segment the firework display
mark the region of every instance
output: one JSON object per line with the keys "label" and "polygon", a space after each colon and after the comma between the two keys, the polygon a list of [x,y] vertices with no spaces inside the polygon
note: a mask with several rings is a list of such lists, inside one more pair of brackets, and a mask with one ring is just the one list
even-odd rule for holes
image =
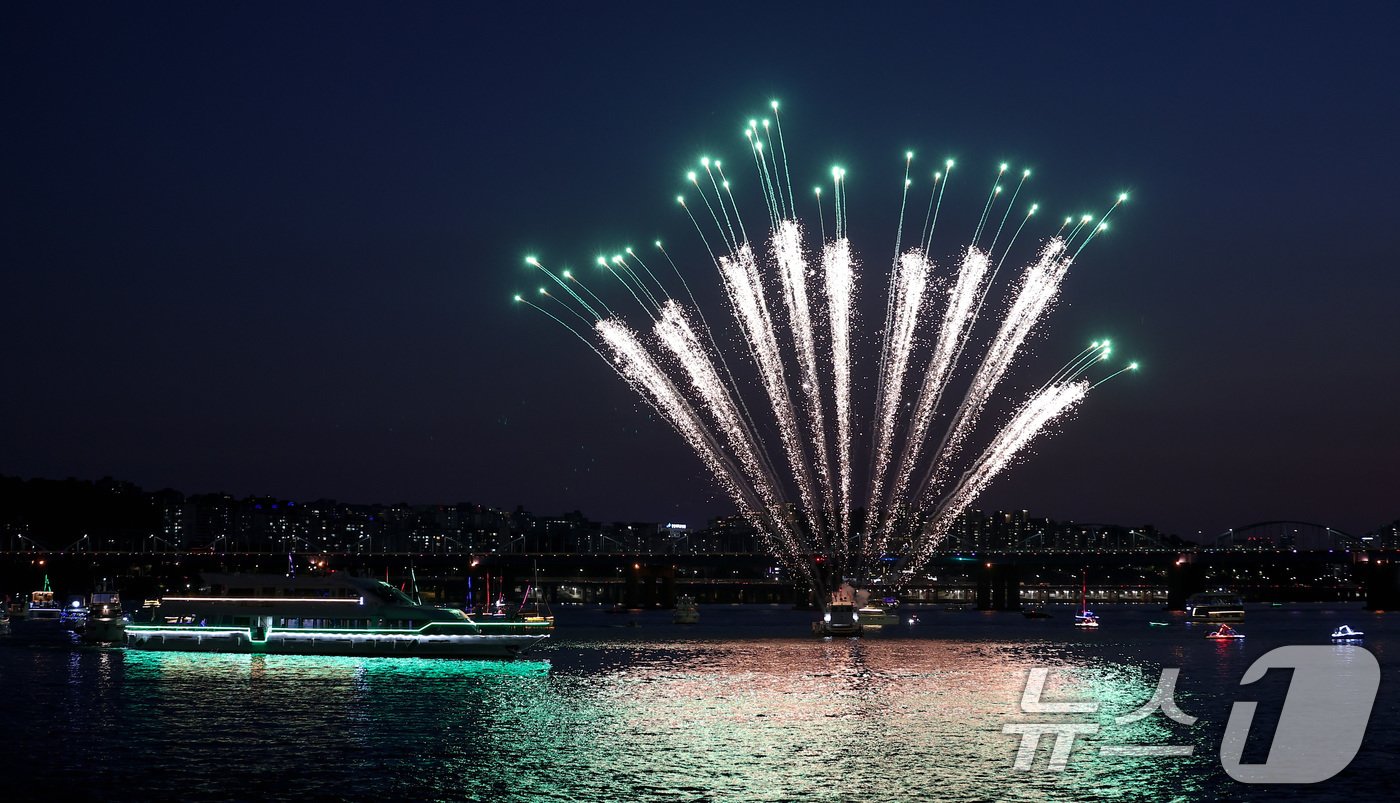
{"label": "firework display", "polygon": [[[799,221],[777,101],[769,119],[751,120],[743,131],[768,223],[766,240],[752,241],[722,161],[702,158],[699,170],[688,173],[692,196],[677,196],[719,273],[733,322],[712,326],[695,300],[683,270],[658,240],[655,249],[670,271],[653,270],[633,249],[596,260],[601,271],[620,284],[645,315],[645,326],[632,326],[570,270],[554,271],[532,256],[526,261],[550,279],[536,300],[516,298],[569,330],[595,352],[677,431],[781,562],[820,594],[848,577],[897,588],[925,564],[962,512],[1043,433],[1074,410],[1092,389],[1137,364],[1092,381],[1087,374],[1112,356],[1110,341],[1094,341],[1030,394],[1000,390],[1019,355],[1058,297],[1066,275],[1087,244],[1104,231],[1123,194],[1101,216],[1073,216],[1036,246],[1000,298],[989,299],[1017,241],[1039,208],[1015,205],[1031,172],[1025,169],[1010,194],[1003,192],[1008,165],[1001,164],[971,238],[946,268],[930,252],[954,162],[948,159],[934,175],[920,238],[911,246],[903,241],[914,153],[905,155],[905,181],[876,360],[866,368],[858,363],[860,268],[849,234],[845,169],[831,170],[831,228],[819,186],[816,190],[817,232]],[[976,338],[978,320],[986,309],[998,309],[988,337]],[[671,295],[658,272],[679,279],[684,298]],[[873,396],[868,416],[861,417],[856,397]],[[871,387],[860,387],[859,370],[871,374]]]}

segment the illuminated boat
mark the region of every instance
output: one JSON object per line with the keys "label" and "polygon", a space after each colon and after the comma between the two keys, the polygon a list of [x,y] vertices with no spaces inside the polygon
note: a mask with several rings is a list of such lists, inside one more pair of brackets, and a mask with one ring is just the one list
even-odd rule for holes
{"label": "illuminated boat", "polygon": [[1087,608],[1087,569],[1084,574],[1081,592],[1081,607],[1080,612],[1074,615],[1074,626],[1081,628],[1090,628],[1095,629],[1100,626],[1099,617]]}
{"label": "illuminated boat", "polygon": [[83,640],[95,643],[122,643],[125,639],[126,620],[121,608],[120,596],[116,591],[104,589],[93,592],[89,603],[86,620],[82,630]]}
{"label": "illuminated boat", "polygon": [[1364,637],[1364,633],[1361,631],[1354,630],[1347,625],[1343,624],[1332,632],[1331,636],[1332,640],[1337,641],[1360,640]]}
{"label": "illuminated boat", "polygon": [[893,626],[901,623],[900,615],[895,609],[895,603],[888,601],[878,603],[872,603],[860,608],[855,612],[862,627],[880,628],[886,626]]}
{"label": "illuminated boat", "polygon": [[1187,598],[1186,608],[1193,621],[1211,622],[1230,621],[1242,621],[1245,615],[1242,599],[1238,595],[1224,592],[1196,593]]}
{"label": "illuminated boat", "polygon": [[825,636],[850,636],[859,635],[862,631],[861,617],[854,604],[854,591],[849,585],[843,585],[840,589],[832,594],[831,601],[826,607],[821,621],[813,623],[814,633]]}
{"label": "illuminated boat", "polygon": [[699,611],[698,606],[692,596],[683,595],[677,599],[673,616],[673,624],[697,624],[699,620]]}
{"label": "illuminated boat", "polygon": [[1221,624],[1216,630],[1212,631],[1206,635],[1206,639],[1217,640],[1230,640],[1245,639],[1244,634],[1239,633],[1232,628],[1227,624]]}
{"label": "illuminated boat", "polygon": [[30,621],[48,623],[59,623],[63,614],[62,608],[56,600],[47,575],[45,575],[43,589],[32,592],[24,614]]}
{"label": "illuminated boat", "polygon": [[554,622],[537,616],[478,622],[459,609],[426,607],[384,581],[334,574],[296,577],[244,574],[204,574],[205,587],[197,593],[163,596],[151,610],[152,621],[126,624],[125,635],[128,647],[151,650],[212,651],[288,654],[445,657],[515,657],[551,635]]}
{"label": "illuminated boat", "polygon": [[62,605],[59,619],[60,625],[69,630],[80,631],[85,628],[89,610],[85,600],[81,597],[70,597],[66,604]]}

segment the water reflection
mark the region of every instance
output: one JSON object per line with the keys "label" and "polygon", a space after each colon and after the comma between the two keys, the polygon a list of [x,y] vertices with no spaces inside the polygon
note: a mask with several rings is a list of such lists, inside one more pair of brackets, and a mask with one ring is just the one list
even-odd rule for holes
{"label": "water reflection", "polygon": [[[52,649],[0,649],[0,670],[30,694],[0,697],[0,711],[8,721],[53,721],[53,738],[84,743],[80,771],[66,772],[48,752],[17,757],[51,775],[70,796],[124,799],[337,797],[472,800],[958,800],[1201,799],[1220,795],[1218,737],[1245,666],[1270,648],[1331,629],[1317,618],[1251,626],[1249,644],[1214,645],[1190,627],[1152,628],[1121,615],[1092,637],[1001,617],[931,615],[926,629],[855,640],[788,637],[807,623],[789,611],[766,626],[749,622],[754,613],[706,614],[710,626],[680,630],[649,620],[625,630],[580,620],[537,659],[516,662]],[[1064,773],[1044,772],[1048,743],[1029,774],[1012,770],[1020,736],[1002,733],[1005,723],[1049,720],[1097,723],[1099,732],[1079,742]],[[1198,724],[1177,724],[1160,713],[1120,725],[1115,720],[1151,699],[1163,667],[1182,667],[1174,700]],[[1043,699],[1098,701],[1093,713],[1051,716],[1022,713],[1020,704],[1028,673],[1038,667],[1050,668]],[[1194,745],[1196,754],[1185,758],[1104,757],[1099,747],[1133,745]],[[1384,653],[1385,625],[1367,622],[1373,650]],[[1365,784],[1365,773],[1327,787]],[[1395,745],[1393,725],[1375,749]],[[1393,694],[1378,710],[1394,714]]]}

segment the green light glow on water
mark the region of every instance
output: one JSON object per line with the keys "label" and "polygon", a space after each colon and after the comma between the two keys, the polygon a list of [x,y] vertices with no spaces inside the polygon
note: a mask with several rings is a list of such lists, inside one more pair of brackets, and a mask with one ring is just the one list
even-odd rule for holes
{"label": "green light glow on water", "polygon": [[148,677],[223,678],[258,675],[264,680],[317,678],[323,680],[349,677],[360,674],[378,678],[447,679],[474,679],[547,677],[551,664],[545,660],[476,660],[438,658],[332,656],[127,650],[122,654],[127,676]]}

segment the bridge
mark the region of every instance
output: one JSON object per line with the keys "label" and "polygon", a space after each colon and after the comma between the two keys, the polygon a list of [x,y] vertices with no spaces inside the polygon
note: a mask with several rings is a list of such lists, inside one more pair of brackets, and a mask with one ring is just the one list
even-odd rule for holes
{"label": "bridge", "polygon": [[[1271,521],[1228,530],[1211,545],[1186,548],[1131,534],[1097,549],[1056,548],[1029,540],[1001,550],[940,551],[919,575],[902,578],[903,597],[911,602],[975,604],[988,610],[1017,610],[1025,603],[1077,601],[1081,584],[1088,584],[1090,599],[1100,602],[1139,602],[1180,607],[1191,593],[1227,587],[1255,600],[1365,600],[1372,609],[1400,609],[1400,551],[1377,549],[1341,531],[1301,522]],[[769,555],[744,552],[685,553],[650,550],[585,554],[553,552],[347,552],[297,553],[298,570],[331,569],[381,577],[397,585],[414,578],[437,599],[458,602],[480,598],[486,587],[518,594],[531,584],[556,601],[669,606],[681,592],[705,602],[803,603],[805,595]],[[128,596],[154,596],[161,588],[191,582],[204,571],[286,572],[289,554],[279,551],[92,550],[76,548],[57,550],[31,548],[0,553],[0,592],[27,595],[47,573],[61,593],[86,593],[103,577],[121,577]]]}

